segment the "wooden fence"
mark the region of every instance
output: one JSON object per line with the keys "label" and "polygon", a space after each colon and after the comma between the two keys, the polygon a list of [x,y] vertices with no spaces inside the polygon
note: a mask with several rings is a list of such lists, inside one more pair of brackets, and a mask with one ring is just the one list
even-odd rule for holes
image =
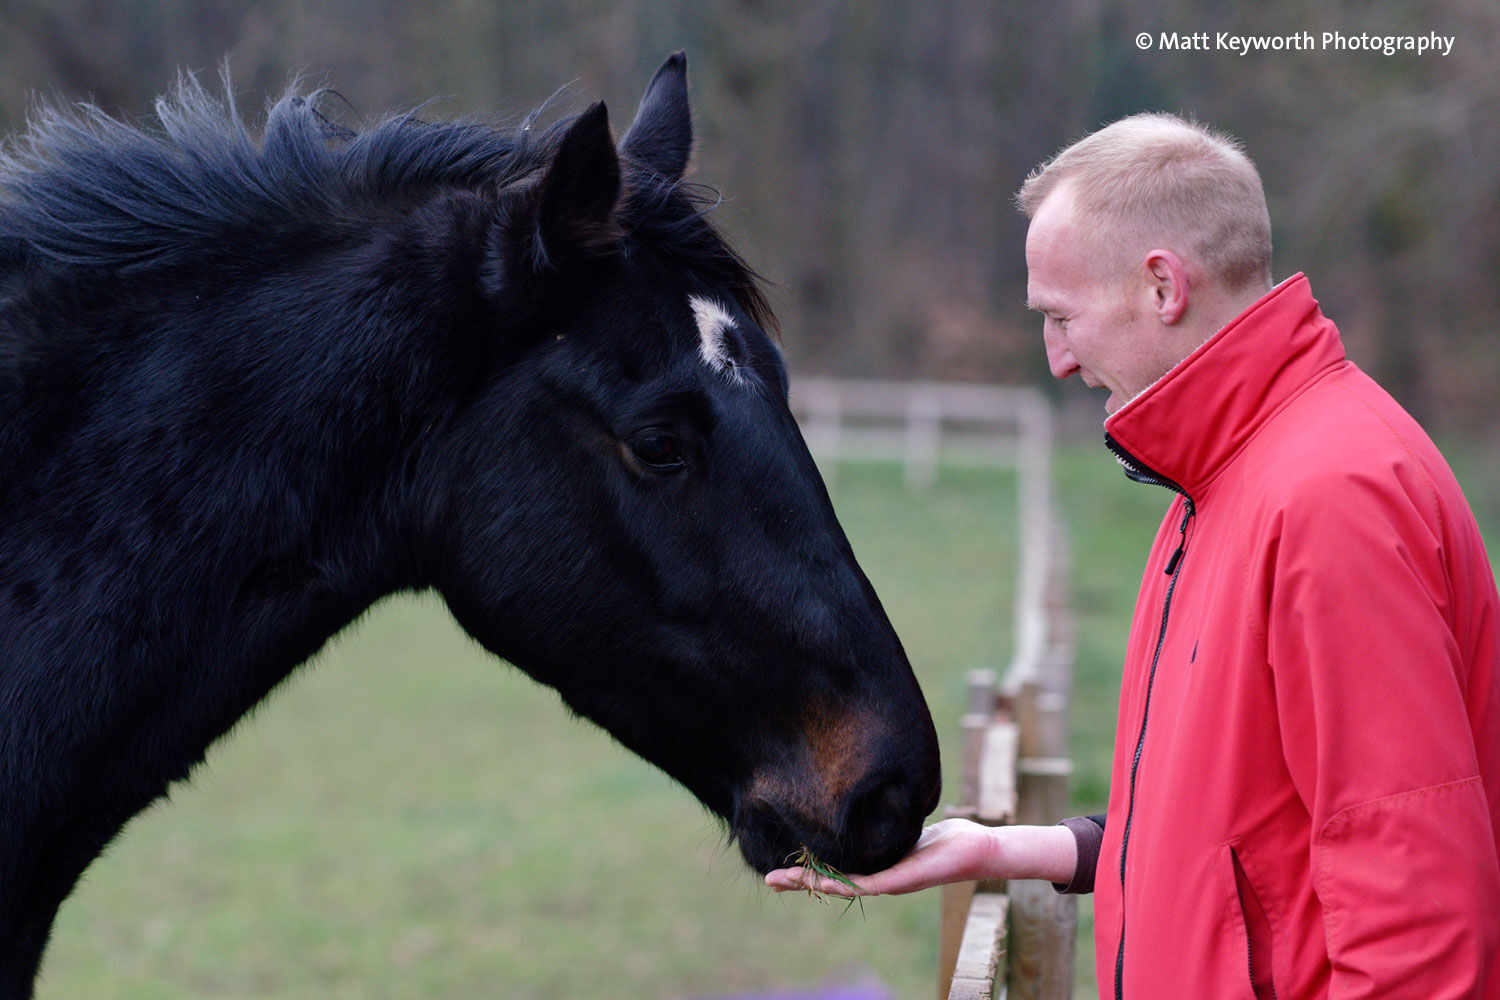
{"label": "wooden fence", "polygon": [[[1051,411],[1044,397],[1035,389],[934,383],[849,382],[825,379],[799,379],[791,402],[811,451],[822,462],[825,479],[835,478],[839,461],[870,459],[903,461],[908,485],[919,489],[932,487],[941,464],[1010,466],[1017,470],[1019,551],[1012,659],[1002,678],[987,670],[970,674],[968,711],[962,721],[962,779],[958,802],[947,813],[989,825],[1055,823],[1066,814],[1072,767],[1067,744],[1067,710],[1073,652],[1068,599],[1066,546],[1050,500]],[[938,1000],[1065,1000],[1072,997],[1076,922],[1075,900],[1035,881],[988,881],[943,887]]]}

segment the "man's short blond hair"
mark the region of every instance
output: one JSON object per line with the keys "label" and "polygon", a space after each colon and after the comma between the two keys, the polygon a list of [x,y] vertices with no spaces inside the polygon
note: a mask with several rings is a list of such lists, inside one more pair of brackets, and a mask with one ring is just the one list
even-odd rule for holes
{"label": "man's short blond hair", "polygon": [[1065,183],[1074,201],[1074,211],[1094,236],[1095,246],[1107,253],[1135,255],[1160,246],[1194,262],[1231,289],[1271,285],[1271,237],[1269,217],[1260,176],[1237,139],[1166,113],[1143,113],[1124,118],[1083,138],[1035,169],[1020,189],[1015,201],[1028,218],[1033,217],[1045,199]]}

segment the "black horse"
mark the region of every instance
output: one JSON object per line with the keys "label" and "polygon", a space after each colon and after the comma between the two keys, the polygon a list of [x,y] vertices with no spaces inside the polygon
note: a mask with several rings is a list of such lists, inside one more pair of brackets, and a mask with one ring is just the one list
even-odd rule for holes
{"label": "black horse", "polygon": [[682,179],[691,144],[684,57],[676,54],[658,71],[617,148],[602,103],[551,127],[510,130],[402,115],[356,132],[325,117],[317,95],[283,97],[254,141],[233,105],[188,79],[156,107],[161,127],[146,132],[93,110],[41,112],[0,162],[0,998],[27,997],[56,911],[84,870],[127,820],[187,775],[209,746],[292,670],[384,594],[435,587],[469,633],[678,780],[727,823],[750,866],[767,871],[804,845],[847,871],[877,870],[908,851],[939,792],[933,723],[900,644],[850,549],[787,405],[787,377],[758,280],[704,217],[709,200]]}

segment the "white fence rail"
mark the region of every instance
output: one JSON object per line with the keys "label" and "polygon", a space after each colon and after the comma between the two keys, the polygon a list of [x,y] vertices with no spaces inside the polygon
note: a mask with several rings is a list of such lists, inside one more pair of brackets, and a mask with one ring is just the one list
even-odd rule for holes
{"label": "white fence rail", "polygon": [[935,482],[939,464],[978,466],[1014,466],[1050,448],[1051,426],[1050,409],[1044,396],[1035,388],[962,383],[865,381],[813,377],[794,381],[791,401],[809,447],[818,459],[832,466],[847,460],[903,461],[909,486],[926,489]]}

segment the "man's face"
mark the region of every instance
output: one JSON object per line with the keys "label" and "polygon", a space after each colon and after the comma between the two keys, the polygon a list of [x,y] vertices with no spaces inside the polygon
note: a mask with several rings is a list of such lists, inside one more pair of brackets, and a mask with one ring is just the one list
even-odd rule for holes
{"label": "man's face", "polygon": [[1063,380],[1077,373],[1089,387],[1109,389],[1105,410],[1111,414],[1153,384],[1181,359],[1180,350],[1152,308],[1153,294],[1142,274],[1121,269],[1115,256],[1101,257],[1084,221],[1076,219],[1072,197],[1065,182],[1045,198],[1033,217],[1026,241],[1028,307],[1043,313],[1043,338],[1052,375]]}

